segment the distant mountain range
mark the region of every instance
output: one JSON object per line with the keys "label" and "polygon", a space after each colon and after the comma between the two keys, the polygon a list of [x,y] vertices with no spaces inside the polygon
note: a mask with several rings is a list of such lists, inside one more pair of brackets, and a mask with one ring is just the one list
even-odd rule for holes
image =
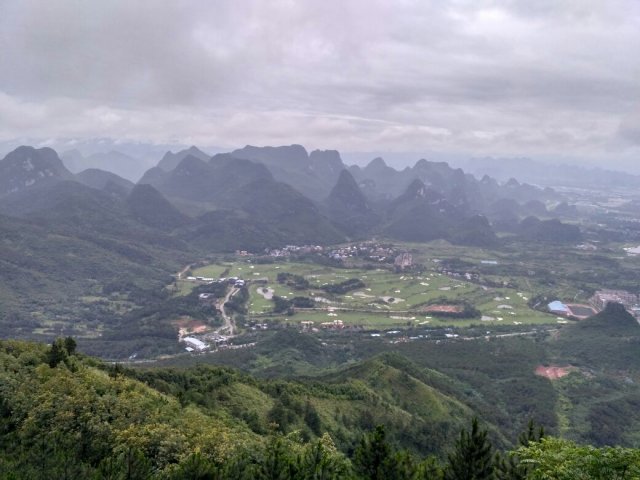
{"label": "distant mountain range", "polygon": [[488,175],[501,180],[506,180],[515,176],[521,181],[526,181],[537,185],[550,186],[595,187],[601,188],[612,187],[629,187],[634,188],[640,186],[640,176],[625,172],[585,166],[542,162],[526,158],[501,158],[485,157],[456,162],[472,174],[479,175]]}
{"label": "distant mountain range", "polygon": [[78,150],[72,150],[61,153],[61,157],[70,171],[76,173],[88,169],[99,169],[113,173],[133,182],[137,181],[148,168],[150,164],[143,160],[123,153],[116,150],[95,153],[87,156],[82,155]]}
{"label": "distant mountain range", "polygon": [[176,168],[185,157],[191,156],[207,162],[211,156],[203,152],[195,146],[191,146],[190,148],[174,153],[171,151],[167,151],[157,166],[164,171],[168,172]]}
{"label": "distant mountain range", "polygon": [[[503,184],[486,175],[480,180],[443,162],[418,161],[414,166],[398,171],[386,165],[383,159],[376,158],[363,168],[344,165],[337,150],[307,152],[300,144],[280,147],[248,147],[210,157],[196,147],[176,152],[167,152],[156,166],[144,172],[137,186],[112,172],[93,168],[72,175],[53,150],[20,147],[0,162],[2,173],[0,211],[21,215],[41,211],[64,224],[84,224],[91,218],[96,227],[126,232],[127,228],[116,228],[124,218],[145,228],[151,228],[210,251],[227,251],[239,248],[255,250],[292,243],[335,243],[350,239],[379,235],[406,241],[427,241],[439,238],[462,244],[491,245],[496,243],[495,229],[525,234],[534,239],[543,238],[545,223],[518,225],[526,217],[537,216],[548,218],[554,216],[546,205],[557,205],[561,197],[553,190],[538,188],[512,179]],[[560,239],[577,237],[572,235],[550,237]],[[564,214],[571,210],[567,205]]]}

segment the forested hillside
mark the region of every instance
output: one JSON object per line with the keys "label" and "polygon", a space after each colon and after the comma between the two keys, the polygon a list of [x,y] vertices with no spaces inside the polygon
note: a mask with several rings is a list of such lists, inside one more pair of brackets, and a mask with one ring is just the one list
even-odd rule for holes
{"label": "forested hillside", "polygon": [[[367,405],[390,413],[386,421],[393,422],[393,406],[362,385],[337,378],[336,383],[312,382],[263,381],[230,369],[211,367],[185,369],[130,370],[77,354],[74,340],[70,336],[49,346],[13,341],[0,342],[0,479],[84,478],[171,479],[381,479],[448,479],[637,478],[640,473],[640,454],[637,450],[617,448],[598,449],[544,436],[544,431],[530,424],[510,453],[496,450],[486,429],[476,419],[440,438],[436,435],[419,448],[406,448],[406,442],[391,439],[384,424],[350,425],[348,403]],[[406,390],[397,396],[422,404],[423,416],[433,421],[451,412],[462,419],[465,410],[432,389],[428,391],[406,372],[398,372]],[[395,374],[378,363],[378,373],[388,381]],[[326,432],[336,426],[344,432],[343,438]],[[338,408],[345,410],[332,420]]]}

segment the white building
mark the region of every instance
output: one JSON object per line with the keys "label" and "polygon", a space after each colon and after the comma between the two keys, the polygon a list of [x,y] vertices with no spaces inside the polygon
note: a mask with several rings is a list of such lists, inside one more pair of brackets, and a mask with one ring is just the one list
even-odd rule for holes
{"label": "white building", "polygon": [[200,340],[196,338],[192,337],[185,337],[183,340],[187,345],[197,351],[203,351],[209,348],[209,345],[206,344]]}

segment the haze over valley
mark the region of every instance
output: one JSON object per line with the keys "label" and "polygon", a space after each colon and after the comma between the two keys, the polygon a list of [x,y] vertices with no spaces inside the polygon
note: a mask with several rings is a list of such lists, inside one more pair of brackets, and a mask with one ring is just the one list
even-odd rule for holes
{"label": "haze over valley", "polygon": [[635,2],[331,2],[320,4],[281,2],[124,2],[33,1],[0,3],[0,172],[0,479],[88,478],[193,479],[584,479],[640,478],[640,265],[639,72],[640,10]]}

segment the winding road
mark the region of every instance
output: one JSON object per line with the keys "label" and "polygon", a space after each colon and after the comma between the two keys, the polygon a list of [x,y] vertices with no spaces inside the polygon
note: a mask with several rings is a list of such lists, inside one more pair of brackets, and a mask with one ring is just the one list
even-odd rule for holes
{"label": "winding road", "polygon": [[223,320],[223,326],[222,326],[216,330],[216,333],[221,334],[221,332],[227,332],[227,336],[234,336],[236,329],[236,327],[231,316],[227,315],[225,308],[225,304],[236,294],[241,290],[233,286],[227,294],[223,300],[216,305],[221,313]]}

